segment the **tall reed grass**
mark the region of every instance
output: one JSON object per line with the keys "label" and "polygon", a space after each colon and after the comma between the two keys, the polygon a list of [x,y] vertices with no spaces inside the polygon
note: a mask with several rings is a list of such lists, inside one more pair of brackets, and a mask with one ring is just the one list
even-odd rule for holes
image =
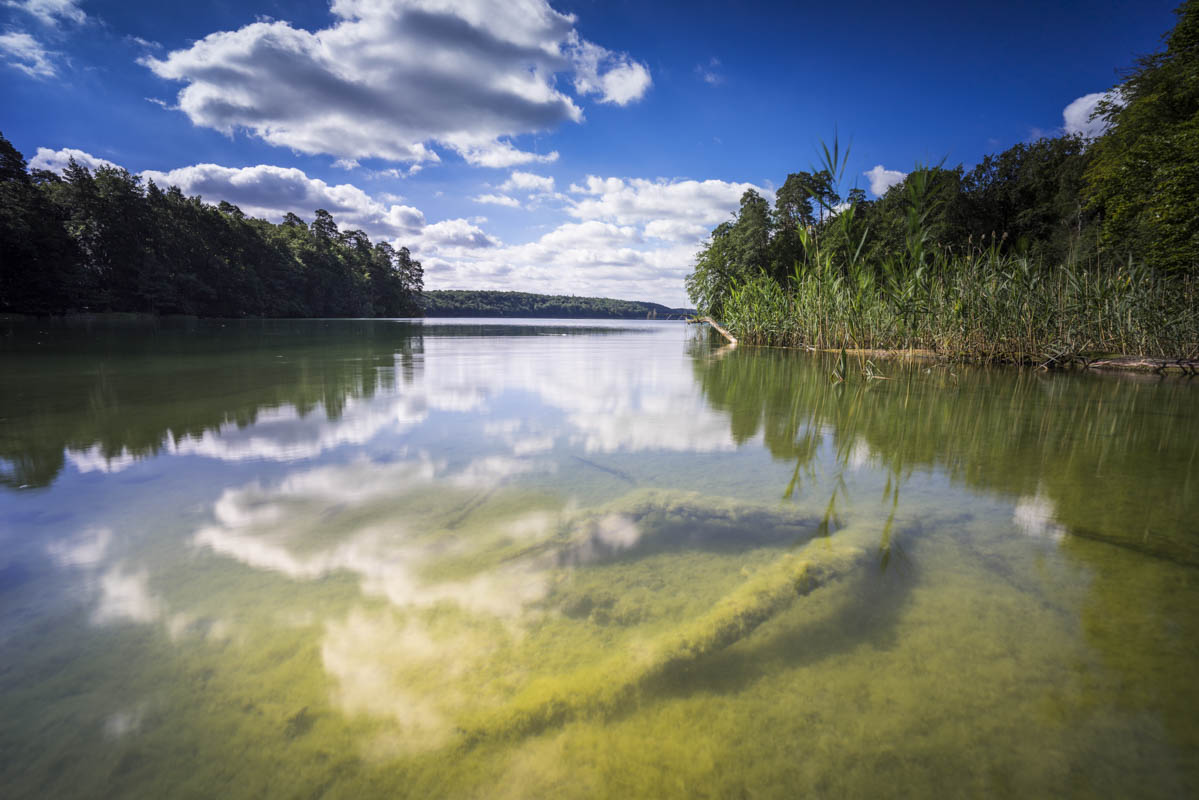
{"label": "tall reed grass", "polygon": [[880,275],[865,265],[846,274],[830,263],[818,272],[798,272],[784,287],[764,274],[732,288],[724,306],[723,321],[742,342],[752,344],[861,349],[927,349],[957,360],[1026,363],[1098,354],[1195,358],[1199,353],[1199,282],[1192,278],[1163,276],[1131,263],[1115,268],[1066,265],[1048,271],[1024,258],[993,254],[985,257],[935,258],[927,268],[907,271],[884,265]]}

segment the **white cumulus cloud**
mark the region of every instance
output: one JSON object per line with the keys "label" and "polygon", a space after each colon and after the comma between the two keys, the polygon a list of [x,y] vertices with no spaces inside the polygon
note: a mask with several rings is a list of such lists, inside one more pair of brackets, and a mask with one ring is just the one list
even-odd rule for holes
{"label": "white cumulus cloud", "polygon": [[754,184],[719,181],[673,180],[589,176],[581,185],[571,185],[565,212],[577,221],[563,223],[533,241],[521,244],[437,252],[424,260],[428,288],[471,288],[504,289],[517,285],[528,290],[553,294],[597,295],[684,305],[683,278],[693,268],[694,256],[710,230],[737,210],[742,194],[750,188],[769,198],[772,193]]}
{"label": "white cumulus cloud", "polygon": [[644,231],[646,236],[652,238],[673,241],[701,239],[709,233],[711,226],[679,219],[656,219],[646,223]]}
{"label": "white cumulus cloud", "polygon": [[495,194],[489,193],[477,196],[472,199],[477,203],[492,204],[515,208],[521,207],[520,201],[510,196],[503,194]]}
{"label": "white cumulus cloud", "polygon": [[200,164],[175,169],[168,172],[146,171],[141,176],[163,187],[176,185],[187,195],[200,195],[210,202],[223,200],[239,206],[247,215],[275,220],[290,212],[307,219],[317,207],[330,211],[342,229],[361,228],[371,235],[393,237],[416,234],[425,224],[424,214],[414,207],[396,204],[386,205],[350,183],[331,185],[298,169],[267,165],[239,168],[224,167],[214,164]]}
{"label": "white cumulus cloud", "polygon": [[38,78],[53,78],[57,72],[51,53],[45,49],[39,41],[27,33],[21,32],[8,32],[0,35],[0,54],[7,64],[31,77]]}
{"label": "white cumulus cloud", "polygon": [[887,190],[903,181],[908,174],[897,170],[888,170],[880,164],[863,173],[869,180],[871,193],[877,197],[881,197]]}
{"label": "white cumulus cloud", "polygon": [[439,159],[433,145],[450,148],[472,164],[499,168],[557,159],[557,153],[538,154],[518,149],[509,138],[583,120],[582,109],[557,87],[556,74],[570,74],[578,95],[597,94],[601,101],[624,105],[642,96],[652,82],[647,69],[627,56],[583,40],[574,29],[575,17],[555,11],[545,0],[334,0],[330,10],[337,20],[329,27],[310,32],[281,21],[260,21],[234,31],[214,32],[185,49],[142,62],[161,77],[184,83],[177,105],[195,124],[228,133],[243,129],[274,145],[346,159],[378,158],[418,162]]}
{"label": "white cumulus cloud", "polygon": [[80,165],[92,170],[102,166],[116,167],[114,163],[81,150],[70,148],[64,148],[60,150],[54,150],[40,146],[29,163],[29,168],[45,170],[62,173],[72,158]]}
{"label": "white cumulus cloud", "polygon": [[57,26],[58,22],[66,21],[81,24],[87,20],[87,15],[79,6],[76,0],[4,0],[3,5],[24,11],[34,16],[43,24],[49,26]]}
{"label": "white cumulus cloud", "polygon": [[[659,236],[670,229],[694,239],[696,226],[703,226],[706,230],[727,219],[730,213],[738,209],[741,196],[750,188],[769,198],[773,193],[749,183],[736,183],[717,180],[653,180],[641,178],[604,178],[589,175],[583,185],[571,185],[571,192],[580,196],[568,210],[575,218],[608,220],[621,224],[645,224],[658,221],[654,235]],[[676,223],[690,223],[690,228],[681,227]]]}
{"label": "white cumulus cloud", "polygon": [[487,234],[477,225],[465,219],[449,219],[425,226],[412,244],[413,249],[422,254],[448,253],[453,254],[467,251],[497,247],[501,244],[499,240]]}
{"label": "white cumulus cloud", "polygon": [[1079,97],[1066,106],[1063,112],[1063,129],[1066,134],[1081,134],[1088,138],[1098,137],[1105,132],[1107,125],[1106,120],[1099,118],[1091,120],[1091,115],[1100,101],[1107,97],[1108,93],[1104,92],[1096,92]]}
{"label": "white cumulus cloud", "polygon": [[601,102],[623,106],[642,98],[653,82],[648,69],[625,54],[615,53],[578,37],[577,33],[572,31],[569,38],[568,47],[575,69],[574,87],[581,94],[599,94]]}
{"label": "white cumulus cloud", "polygon": [[543,176],[527,172],[513,171],[508,178],[499,188],[503,191],[520,191],[530,193],[551,193],[554,189],[554,178],[549,176]]}

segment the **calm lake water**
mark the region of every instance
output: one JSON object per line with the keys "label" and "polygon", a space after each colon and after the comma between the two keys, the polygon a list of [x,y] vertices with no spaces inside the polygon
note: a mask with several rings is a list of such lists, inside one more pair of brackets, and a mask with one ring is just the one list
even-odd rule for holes
{"label": "calm lake water", "polygon": [[856,363],[847,383],[833,385],[828,360],[799,352],[724,348],[704,330],[675,323],[471,321],[178,322],[114,324],[0,323],[0,794],[7,798],[457,797],[1196,797],[1199,788],[1199,381],[878,364],[886,380],[867,380]]}

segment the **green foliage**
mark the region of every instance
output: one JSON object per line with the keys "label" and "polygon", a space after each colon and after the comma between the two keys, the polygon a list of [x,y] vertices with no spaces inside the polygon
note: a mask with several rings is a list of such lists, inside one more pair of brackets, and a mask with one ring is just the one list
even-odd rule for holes
{"label": "green foliage", "polygon": [[1070,260],[1093,261],[1096,252],[1095,215],[1086,208],[1083,198],[1085,170],[1091,161],[1092,151],[1081,136],[1063,136],[1014,146],[997,156],[985,156],[981,163],[961,178],[966,201],[960,215],[966,223],[966,234],[975,241],[988,234],[1007,234],[1010,241],[1032,256],[1050,263],[1058,263]]}
{"label": "green foliage", "polygon": [[698,255],[695,269],[686,279],[687,292],[701,313],[719,317],[731,287],[753,276],[768,265],[772,235],[774,231],[769,206],[765,199],[751,189],[743,194],[739,211],[735,221],[723,223],[714,230],[704,248]]}
{"label": "green foliage", "polygon": [[769,242],[771,232],[769,206],[766,200],[751,189],[745,192],[742,197],[736,223],[731,230],[731,240],[732,256],[737,267],[742,273],[767,263]]}
{"label": "green foliage", "polygon": [[721,316],[725,300],[741,274],[740,265],[735,264],[731,240],[732,223],[726,222],[717,226],[701,251],[697,254],[695,268],[685,279],[685,285],[688,295],[700,313]]}
{"label": "green foliage", "polygon": [[62,177],[42,170],[30,176],[22,156],[0,135],[0,313],[131,312],[229,317],[408,316],[418,314],[424,272],[405,247],[397,251],[385,242],[373,245],[363,231],[340,231],[329,212],[317,209],[311,228],[290,213],[281,225],[246,217],[241,210],[225,201],[214,207],[171,187],[165,191],[119,168],[104,166],[92,171],[72,161]]}
{"label": "green foliage", "polygon": [[772,221],[774,232],[771,245],[771,257],[776,279],[781,279],[793,263],[802,257],[802,246],[799,234],[801,228],[806,230],[815,225],[816,219],[813,212],[811,187],[813,176],[808,172],[790,173],[777,192]]}
{"label": "green foliage", "polygon": [[1125,80],[1099,107],[1099,115],[1109,123],[1111,129],[1094,144],[1094,159],[1087,172],[1092,208],[1103,212],[1103,241],[1107,246],[1142,257],[1157,268],[1194,273],[1199,262],[1199,104],[1199,2],[1189,0],[1178,8],[1179,21],[1167,38],[1164,51],[1141,58]]}

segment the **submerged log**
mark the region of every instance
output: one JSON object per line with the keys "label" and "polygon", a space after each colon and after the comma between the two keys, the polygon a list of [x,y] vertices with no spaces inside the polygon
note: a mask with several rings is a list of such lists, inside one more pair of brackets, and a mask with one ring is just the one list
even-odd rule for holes
{"label": "submerged log", "polygon": [[1167,359],[1123,356],[1123,357],[1101,358],[1085,362],[1086,368],[1146,371],[1161,373],[1176,369],[1185,375],[1199,375],[1199,360],[1193,359]]}
{"label": "submerged log", "polygon": [[579,670],[568,675],[536,681],[510,703],[461,728],[463,746],[471,747],[484,741],[532,735],[583,716],[612,714],[636,699],[639,690],[654,679],[727,648],[746,637],[774,617],[791,607],[798,599],[843,576],[865,561],[866,550],[821,539],[808,544],[800,553],[784,555],[716,603],[707,613],[652,641],[635,652],[623,653],[595,667]]}

